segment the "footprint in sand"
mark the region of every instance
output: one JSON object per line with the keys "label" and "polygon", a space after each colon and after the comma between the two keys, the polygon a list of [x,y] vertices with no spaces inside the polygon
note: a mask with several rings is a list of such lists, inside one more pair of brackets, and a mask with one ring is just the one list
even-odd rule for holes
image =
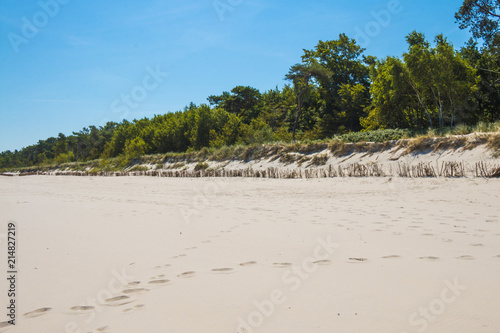
{"label": "footprint in sand", "polygon": [[90,312],[88,311],[93,311],[95,308],[92,306],[74,306],[69,309],[74,312],[71,313],[76,314],[84,314]]}
{"label": "footprint in sand", "polygon": [[24,314],[24,316],[28,318],[32,318],[41,316],[45,314],[53,308],[48,307],[44,307]]}
{"label": "footprint in sand", "polygon": [[401,258],[401,256],[397,255],[388,255],[386,256],[381,257],[384,259],[392,259]]}
{"label": "footprint in sand", "polygon": [[441,259],[439,257],[429,256],[424,256],[426,257],[421,257],[418,259],[433,261]]}
{"label": "footprint in sand", "polygon": [[94,331],[99,332],[105,332],[109,330],[110,328],[109,326],[106,326],[98,328]]}
{"label": "footprint in sand", "polygon": [[0,332],[4,332],[4,331],[8,330],[9,327],[14,325],[11,324],[7,321],[3,322],[0,322]]}
{"label": "footprint in sand", "polygon": [[182,273],[178,275],[177,276],[177,277],[184,278],[188,278],[192,277],[197,273],[193,271],[188,271],[183,273]]}
{"label": "footprint in sand", "polygon": [[187,255],[185,254],[182,254],[172,257],[174,259],[182,257],[185,257]]}
{"label": "footprint in sand", "polygon": [[284,268],[292,266],[292,263],[273,263],[273,266],[276,267],[280,268]]}
{"label": "footprint in sand", "polygon": [[131,303],[134,300],[131,300],[129,296],[121,295],[122,296],[118,296],[110,298],[105,300],[105,305],[110,306],[119,306]]}
{"label": "footprint in sand", "polygon": [[366,262],[369,260],[366,258],[350,258],[349,257],[348,262],[353,263],[357,263]]}
{"label": "footprint in sand", "polygon": [[258,263],[255,261],[247,261],[249,262],[240,263],[240,266],[248,266],[255,265]]}
{"label": "footprint in sand", "polygon": [[424,233],[426,234],[422,234],[422,236],[436,236],[434,234],[430,233]]}
{"label": "footprint in sand", "polygon": [[140,284],[142,282],[138,281],[134,281],[130,282],[126,285],[131,286],[135,286]]}
{"label": "footprint in sand", "polygon": [[217,268],[210,270],[215,273],[230,273],[234,272],[234,269],[232,268]]}
{"label": "footprint in sand", "polygon": [[193,250],[198,248],[196,247],[192,247],[188,248],[185,248],[185,250]]}
{"label": "footprint in sand", "polygon": [[483,245],[485,244],[477,243],[472,243],[474,244],[470,244],[470,246],[479,247],[485,246]]}
{"label": "footprint in sand", "polygon": [[161,279],[163,280],[153,280],[148,282],[148,284],[153,285],[164,285],[170,283],[170,280],[166,279]]}
{"label": "footprint in sand", "polygon": [[457,259],[464,260],[475,260],[475,257],[471,255],[463,255],[458,257],[457,258]]}
{"label": "footprint in sand", "polygon": [[442,239],[443,242],[453,242],[453,240],[451,239]]}
{"label": "footprint in sand", "polygon": [[137,311],[145,306],[144,304],[138,304],[134,306],[135,307],[124,309],[123,312]]}
{"label": "footprint in sand", "polygon": [[332,262],[329,260],[319,260],[312,262],[315,264],[321,265],[325,265],[325,266],[330,264]]}
{"label": "footprint in sand", "polygon": [[148,289],[144,288],[135,288],[131,289],[126,289],[122,291],[122,293],[127,294],[137,294],[142,293],[148,291]]}
{"label": "footprint in sand", "polygon": [[497,255],[494,257],[499,258],[500,258],[500,255]]}

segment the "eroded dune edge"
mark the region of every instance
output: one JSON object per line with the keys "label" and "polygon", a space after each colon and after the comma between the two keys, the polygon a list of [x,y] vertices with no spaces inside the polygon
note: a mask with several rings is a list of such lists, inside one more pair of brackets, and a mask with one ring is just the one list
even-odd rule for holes
{"label": "eroded dune edge", "polygon": [[206,149],[190,153],[142,156],[133,159],[131,164],[121,168],[111,167],[108,162],[96,161],[29,168],[3,173],[4,176],[45,175],[98,176],[146,176],[169,177],[247,177],[270,178],[315,178],[338,177],[380,177],[389,176],[412,177],[500,177],[500,133],[474,133],[467,135],[440,137],[422,137],[410,139],[375,142],[345,143],[337,140],[329,143],[257,145],[246,147],[224,147],[214,151]]}

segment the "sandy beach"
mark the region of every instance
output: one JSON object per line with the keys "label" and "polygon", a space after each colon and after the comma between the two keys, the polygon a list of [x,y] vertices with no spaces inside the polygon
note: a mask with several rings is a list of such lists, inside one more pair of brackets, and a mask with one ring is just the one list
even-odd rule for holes
{"label": "sandy beach", "polygon": [[6,326],[8,279],[1,278],[2,310],[0,332],[122,332],[189,333],[206,332],[292,332],[371,332],[375,333],[450,332],[500,332],[500,181],[477,178],[433,179],[389,178],[278,179],[224,178],[181,179],[150,177],[76,177],[28,176],[24,177],[0,177],[1,249],[2,274],[7,275],[6,233],[9,221],[16,224],[17,249],[16,326]]}

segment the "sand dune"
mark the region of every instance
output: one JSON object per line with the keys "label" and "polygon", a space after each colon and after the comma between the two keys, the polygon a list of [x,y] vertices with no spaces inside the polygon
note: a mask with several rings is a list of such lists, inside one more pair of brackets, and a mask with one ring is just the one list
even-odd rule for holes
{"label": "sand dune", "polygon": [[[3,223],[0,241],[5,244],[6,221],[17,222],[19,267],[17,326],[5,325],[6,317],[0,317],[0,332],[294,332],[499,332],[500,266],[500,181],[493,179],[454,179],[352,178],[279,180],[275,179],[181,179],[138,177],[65,177],[30,176],[0,178],[0,207]],[[7,281],[1,278],[0,291],[7,291]],[[1,261],[6,263],[6,250],[2,244]]]}

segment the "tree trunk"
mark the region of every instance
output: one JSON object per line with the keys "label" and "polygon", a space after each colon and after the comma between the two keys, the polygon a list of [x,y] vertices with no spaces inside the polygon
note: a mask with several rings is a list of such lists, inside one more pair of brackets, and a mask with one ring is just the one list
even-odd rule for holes
{"label": "tree trunk", "polygon": [[301,92],[298,96],[298,110],[295,119],[293,130],[292,139],[295,140],[295,136],[297,125],[298,127],[298,122],[301,112],[302,105],[301,104],[302,94]]}

